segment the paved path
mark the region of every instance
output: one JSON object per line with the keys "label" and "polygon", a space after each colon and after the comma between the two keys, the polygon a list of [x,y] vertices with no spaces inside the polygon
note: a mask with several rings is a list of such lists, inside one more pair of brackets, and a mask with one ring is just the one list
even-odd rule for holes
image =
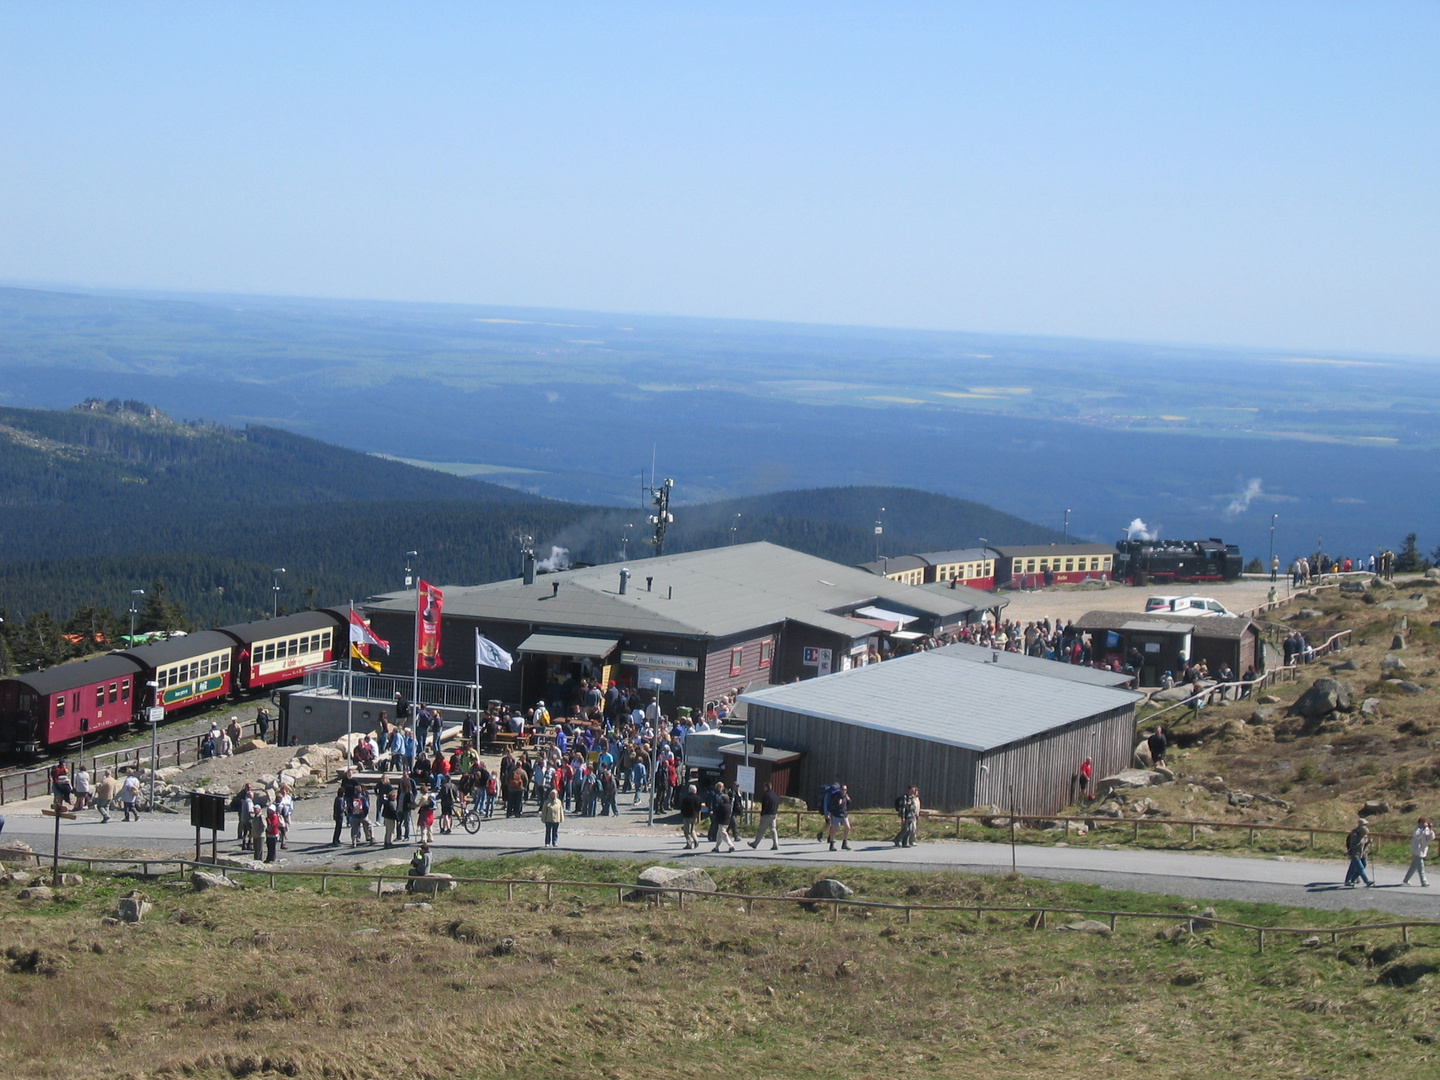
{"label": "paved path", "polygon": [[[1399,886],[1403,868],[1378,867],[1379,888],[1344,889],[1340,884],[1344,867],[1340,860],[1311,860],[1285,857],[1257,858],[1188,853],[1017,845],[1014,855],[1019,872],[1031,877],[1209,900],[1223,899],[1331,909],[1377,910],[1400,915],[1440,919],[1440,865],[1429,889]],[[1005,844],[935,841],[900,850],[887,842],[859,841],[851,852],[830,852],[827,846],[806,838],[784,841],[779,852],[741,846],[732,854],[712,854],[708,844],[695,853],[685,851],[678,828],[670,824],[646,827],[643,809],[624,808],[621,818],[569,819],[562,828],[563,850],[598,858],[619,858],[707,864],[733,862],[801,864],[818,868],[851,863],[879,868],[995,874],[1011,871],[1011,849]],[[88,812],[62,825],[61,852],[103,854],[118,850],[192,854],[194,832],[183,817],[165,814],[126,825],[117,814],[109,825]],[[327,820],[329,800],[308,800],[300,806],[282,866],[291,869],[321,864],[369,864],[391,856],[408,857],[409,847],[332,848],[328,843],[334,825]],[[533,813],[519,821],[494,818],[474,837],[461,832],[437,838],[437,856],[541,853],[542,827]],[[0,841],[23,840],[42,853],[51,849],[53,825],[39,814],[42,800],[5,808],[9,820]],[[238,849],[233,841],[222,844],[222,852],[233,855]]]}

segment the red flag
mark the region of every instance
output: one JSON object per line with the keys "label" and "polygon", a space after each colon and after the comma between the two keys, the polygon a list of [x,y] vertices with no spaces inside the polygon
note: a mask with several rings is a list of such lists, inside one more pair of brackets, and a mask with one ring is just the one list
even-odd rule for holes
{"label": "red flag", "polygon": [[440,654],[443,592],[421,579],[418,583],[419,609],[417,615],[417,670],[431,670],[443,666]]}
{"label": "red flag", "polygon": [[362,654],[369,655],[366,651],[370,645],[378,646],[388,654],[390,644],[376,635],[371,628],[353,608],[349,612],[350,628],[349,638],[352,644],[359,646]]}

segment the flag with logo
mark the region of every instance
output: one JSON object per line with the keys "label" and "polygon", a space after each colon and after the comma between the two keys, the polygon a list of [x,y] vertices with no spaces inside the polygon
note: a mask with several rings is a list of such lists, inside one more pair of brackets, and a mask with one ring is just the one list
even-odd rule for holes
{"label": "flag with logo", "polygon": [[372,645],[389,654],[389,643],[375,634],[371,628],[352,607],[349,613],[349,630],[350,656],[364,664],[376,673],[381,670],[380,662],[370,657],[369,650]]}
{"label": "flag with logo", "polygon": [[440,656],[443,598],[443,591],[420,579],[417,587],[419,604],[416,626],[417,666],[418,670],[431,670],[444,666]]}
{"label": "flag with logo", "polygon": [[495,643],[482,635],[477,628],[475,632],[476,638],[476,665],[508,670],[512,670],[513,660],[511,655]]}

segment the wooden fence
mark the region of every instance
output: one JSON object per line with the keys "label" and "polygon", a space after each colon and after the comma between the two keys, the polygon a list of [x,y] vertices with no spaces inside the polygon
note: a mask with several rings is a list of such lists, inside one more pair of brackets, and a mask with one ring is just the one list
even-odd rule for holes
{"label": "wooden fence", "polygon": [[[743,902],[748,916],[757,904],[804,905],[812,909],[829,907],[832,921],[838,921],[842,908],[902,913],[908,925],[917,912],[974,913],[977,923],[986,913],[1025,914],[1025,926],[1036,931],[1047,929],[1049,916],[1077,916],[1108,920],[1112,934],[1121,920],[1161,921],[1173,925],[1183,921],[1192,934],[1196,928],[1223,927],[1256,934],[1257,951],[1263,953],[1267,934],[1315,937],[1326,935],[1336,944],[1342,934],[1399,929],[1403,942],[1410,943],[1412,929],[1440,927],[1440,921],[1412,919],[1322,928],[1260,926],[1227,919],[1168,913],[1066,907],[968,904],[924,904],[850,898],[838,899],[783,895],[752,894],[663,886],[641,886],[633,883],[452,876],[457,887],[466,885],[505,886],[507,902],[514,902],[516,887],[544,890],[547,902],[553,899],[554,888],[614,891],[617,903],[623,903],[627,894],[640,893],[644,899],[658,905],[665,896],[674,895],[682,912],[687,901],[714,899]],[[186,870],[221,871],[226,875],[249,874],[265,877],[273,890],[279,878],[320,879],[320,892],[327,893],[330,879],[374,881],[376,899],[384,899],[384,883],[404,884],[409,876],[351,871],[294,870],[230,867],[176,858],[163,860],[71,858],[67,865],[84,864],[90,872],[96,863],[141,869],[142,878],[152,878],[150,867],[173,867],[183,880]],[[34,852],[0,849],[0,854],[33,856],[39,865],[42,855]],[[420,894],[440,898],[442,892]]]}

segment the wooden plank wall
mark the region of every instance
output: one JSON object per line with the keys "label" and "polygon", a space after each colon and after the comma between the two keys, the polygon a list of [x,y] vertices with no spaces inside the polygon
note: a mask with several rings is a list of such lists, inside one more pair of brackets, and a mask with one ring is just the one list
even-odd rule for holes
{"label": "wooden plank wall", "polygon": [[1092,756],[1096,780],[1129,766],[1135,744],[1134,705],[1129,705],[987,752],[980,763],[990,767],[981,771],[976,787],[976,803],[1010,809],[1012,785],[1016,812],[1028,814],[1055,813],[1078,799],[1078,769],[1085,756]]}
{"label": "wooden plank wall", "polygon": [[1097,779],[1128,766],[1135,746],[1134,706],[1128,705],[980,755],[960,748],[754,704],[749,706],[750,736],[764,738],[770,745],[804,753],[791,794],[814,804],[821,786],[836,779],[849,785],[855,808],[891,808],[895,797],[913,783],[920,787],[923,806],[944,812],[992,804],[1008,809],[1012,783],[1018,812],[1037,814],[1054,813],[1075,801],[1074,779],[1085,755],[1093,757]]}
{"label": "wooden plank wall", "polygon": [[920,786],[923,806],[951,810],[967,808],[973,804],[972,789],[976,755],[967,750],[753,704],[749,705],[750,736],[764,738],[769,745],[804,753],[799,769],[793,777],[789,794],[815,804],[821,786],[837,779],[849,786],[854,808],[893,808],[894,798],[912,784]]}

